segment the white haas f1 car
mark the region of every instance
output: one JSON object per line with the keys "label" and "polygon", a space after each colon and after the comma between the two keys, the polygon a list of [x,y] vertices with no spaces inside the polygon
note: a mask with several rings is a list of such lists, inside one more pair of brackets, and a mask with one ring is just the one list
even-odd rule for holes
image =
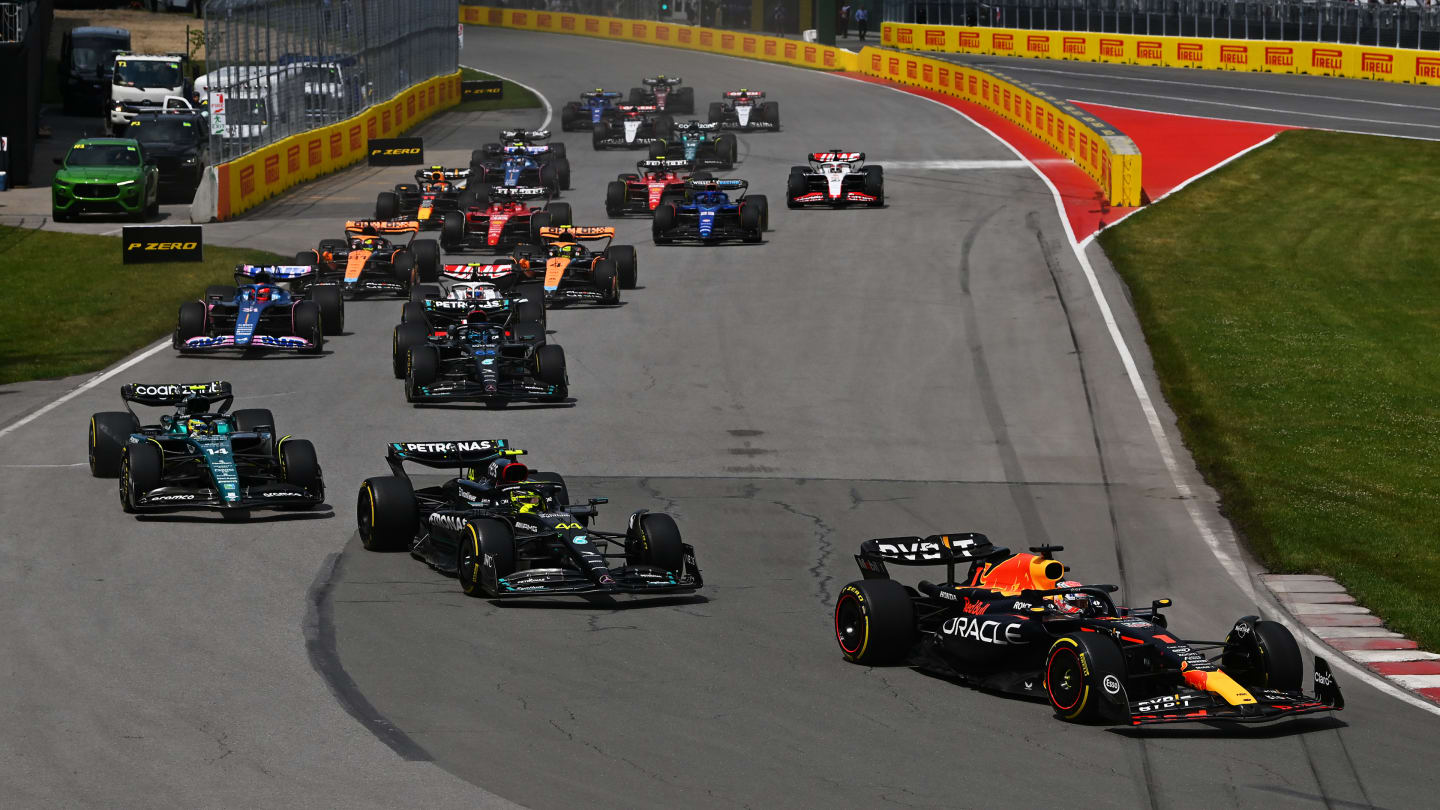
{"label": "white haas f1 car", "polygon": [[787,183],[787,203],[790,208],[799,208],[809,205],[826,205],[834,207],[856,204],[879,207],[884,205],[884,188],[883,167],[875,165],[864,166],[865,156],[863,152],[844,152],[832,150],[812,153],[808,156],[809,166],[792,166]]}
{"label": "white haas f1 car", "polygon": [[733,91],[728,91],[723,94],[725,101],[710,103],[708,110],[709,123],[716,124],[725,129],[758,130],[779,131],[780,123],[778,103],[764,101],[765,91],[742,89]]}

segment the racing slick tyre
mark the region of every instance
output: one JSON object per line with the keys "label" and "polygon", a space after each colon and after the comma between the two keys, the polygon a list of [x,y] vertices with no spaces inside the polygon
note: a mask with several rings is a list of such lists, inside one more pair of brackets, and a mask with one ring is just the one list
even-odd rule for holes
{"label": "racing slick tyre", "polygon": [[447,252],[452,252],[460,249],[463,245],[465,230],[465,215],[459,211],[448,211],[443,214],[441,231],[439,241],[442,248]]}
{"label": "racing slick tyre", "polygon": [[456,206],[457,212],[463,212],[478,205],[478,198],[474,190],[468,188],[458,193],[456,201]]}
{"label": "racing slick tyre", "polygon": [[295,253],[295,265],[304,266],[315,266],[319,261],[317,252],[313,250],[306,250]]}
{"label": "racing slick tyre", "polygon": [[293,326],[296,335],[309,340],[312,346],[301,351],[307,354],[318,354],[322,352],[325,339],[325,333],[323,327],[323,316],[319,305],[312,301],[302,301],[294,305],[291,314]]}
{"label": "racing slick tyre", "polygon": [[232,285],[209,285],[206,290],[205,298],[207,300],[232,301],[238,292],[236,287]]}
{"label": "racing slick tyre", "polygon": [[1107,722],[1129,713],[1123,685],[1126,679],[1124,658],[1116,642],[1109,637],[1091,633],[1080,633],[1061,637],[1052,644],[1047,654],[1043,677],[1044,687],[1057,717],[1063,720],[1080,723]]}
{"label": "racing slick tyre", "polygon": [[119,475],[119,489],[122,506],[125,512],[132,513],[136,502],[140,496],[160,486],[163,468],[163,461],[160,447],[155,443],[147,441],[127,446],[122,456]]}
{"label": "racing slick tyre", "polygon": [[514,311],[514,319],[518,322],[537,322],[543,327],[546,322],[546,311],[544,305],[544,281],[530,281],[520,283],[515,286],[512,292],[516,299]]}
{"label": "racing slick tyre", "polygon": [[635,247],[627,245],[609,247],[604,253],[615,265],[621,289],[635,289],[638,279],[638,262]]}
{"label": "racing slick tyre", "polygon": [[667,103],[667,108],[672,108],[675,113],[694,115],[694,87],[682,87],[673,91]]}
{"label": "racing slick tyre", "polygon": [[621,216],[624,212],[626,198],[627,184],[620,181],[612,181],[607,184],[606,191],[605,206],[607,215],[611,217]]}
{"label": "racing slick tyre", "polygon": [[670,140],[673,136],[674,121],[672,116],[667,113],[663,113],[656,118],[652,128],[653,130],[653,137],[666,141]]}
{"label": "racing slick tyre", "polygon": [[423,345],[426,341],[429,331],[426,322],[422,319],[397,325],[392,332],[392,364],[395,379],[405,379],[408,367],[409,351],[411,347]]}
{"label": "racing slick tyre", "polygon": [[560,345],[548,344],[538,348],[535,353],[535,375],[541,382],[556,387],[555,393],[543,398],[544,402],[564,402],[568,397],[568,381],[564,351]]}
{"label": "racing slick tyre", "polygon": [[130,412],[102,412],[92,415],[88,431],[87,452],[90,470],[93,476],[99,478],[114,478],[119,474],[124,450],[131,435],[140,431],[139,420]]}
{"label": "racing slick tyre", "polygon": [[345,316],[344,298],[338,286],[333,284],[325,284],[312,287],[310,293],[310,298],[319,306],[322,318],[322,324],[327,335],[340,335],[344,333]]}
{"label": "racing slick tyre", "polygon": [[768,212],[768,197],[764,194],[751,196],[747,198],[757,207],[760,213],[761,227],[761,231],[768,231],[770,227]]}
{"label": "racing slick tyre", "polygon": [[657,141],[648,145],[647,150],[647,157],[652,160],[665,158],[667,149],[665,143]]}
{"label": "racing slick tyre", "polygon": [[423,283],[432,283],[438,281],[441,264],[441,252],[439,243],[432,239],[414,240],[410,247],[418,271],[419,281]]}
{"label": "racing slick tyre", "polygon": [[415,257],[408,251],[394,253],[392,260],[392,274],[396,281],[407,286],[407,290],[412,288],[418,284],[418,277],[415,267]]}
{"label": "racing slick tyre", "polygon": [[482,570],[487,564],[493,567],[497,579],[514,573],[516,552],[513,533],[509,526],[498,520],[481,518],[468,521],[462,531],[457,553],[457,568],[456,575],[465,594],[477,598],[499,596],[493,593],[487,593],[483,585]]}
{"label": "racing slick tyre", "polygon": [[472,150],[470,160],[471,180],[479,180],[483,179],[486,173],[485,164],[487,157],[484,150]]}
{"label": "racing slick tyre", "polygon": [[863,168],[864,174],[863,187],[864,193],[876,196],[876,200],[872,205],[878,206],[883,205],[884,197],[884,185],[883,166],[867,166]]}
{"label": "racing slick tyre", "polygon": [[418,323],[423,324],[427,323],[425,315],[425,308],[422,303],[415,301],[408,301],[402,306],[401,324],[414,323]]}
{"label": "racing slick tyre", "polygon": [[268,428],[275,433],[276,421],[271,410],[262,408],[237,409],[232,415],[235,421],[237,430],[241,432],[254,432],[261,428]]}
{"label": "racing slick tyre", "polygon": [[567,159],[562,157],[553,162],[554,165],[559,187],[562,191],[571,189],[571,174],[570,165]]}
{"label": "racing slick tyre", "polygon": [[601,121],[596,123],[592,131],[592,148],[598,151],[605,149],[604,141],[609,138],[609,122]]}
{"label": "racing slick tyre", "polygon": [[723,162],[726,169],[733,169],[738,157],[738,141],[732,133],[725,133],[717,137],[715,150],[717,158]]}
{"label": "racing slick tyre", "polygon": [[671,240],[667,234],[675,227],[678,218],[675,205],[671,203],[657,206],[652,223],[652,232],[654,243],[658,245],[670,244]]}
{"label": "racing slick tyre", "polygon": [[375,217],[379,220],[386,220],[393,219],[399,216],[400,206],[399,197],[394,191],[389,192],[380,192],[377,196],[375,208]]}
{"label": "racing slick tyre", "polygon": [[553,164],[548,164],[540,167],[539,174],[539,184],[546,189],[551,197],[558,196],[561,186],[557,169]]}
{"label": "racing slick tyre", "polygon": [[625,549],[627,563],[634,565],[651,565],[670,572],[679,573],[684,567],[684,549],[681,533],[672,517],[667,514],[646,512],[639,515],[627,530]]}
{"label": "racing slick tyre", "polygon": [[409,348],[407,354],[406,387],[408,392],[413,392],[417,387],[431,384],[438,378],[439,366],[439,356],[435,347],[427,345],[416,345]]}
{"label": "racing slick tyre", "polygon": [[774,131],[780,131],[780,118],[778,102],[763,102],[757,111],[762,121],[766,121],[774,125]]}
{"label": "racing slick tyre", "polygon": [[[690,176],[691,179],[700,180],[707,180],[714,179],[713,173],[706,171],[695,171]],[[683,191],[680,196],[683,196]]]}
{"label": "racing slick tyre", "polygon": [[177,330],[176,334],[177,344],[182,344],[190,338],[201,337],[207,334],[208,309],[205,303],[197,301],[185,301],[180,305],[177,318]]}
{"label": "racing slick tyre", "polygon": [[801,208],[802,204],[795,202],[796,198],[804,194],[808,191],[808,185],[803,174],[796,172],[793,167],[787,179],[787,188],[786,192],[787,200],[787,206],[790,208]]}
{"label": "racing slick tyre", "polygon": [[563,202],[552,202],[546,207],[545,211],[549,213],[550,219],[551,226],[564,226],[573,225],[573,216],[570,204]]}
{"label": "racing slick tyre", "polygon": [[545,472],[531,470],[529,480],[548,482],[555,484],[555,493],[561,507],[569,505],[570,501],[567,485],[562,475],[556,472],[543,471]]}
{"label": "racing slick tyre", "polygon": [[544,228],[550,227],[552,224],[551,214],[547,211],[539,211],[531,215],[530,222],[530,241],[537,245],[542,244],[542,239],[539,232]]}
{"label": "racing slick tyre", "polygon": [[628,104],[633,105],[641,105],[649,103],[647,100],[647,94],[645,88],[633,87],[629,90],[628,100]]}
{"label": "racing slick tyre", "polygon": [[555,158],[562,160],[567,160],[567,153],[566,144],[562,143],[552,143],[550,146],[550,153]]}
{"label": "racing slick tyre", "polygon": [[467,192],[472,192],[475,202],[476,207],[484,208],[489,206],[491,201],[492,185],[485,183],[476,183],[467,188]]}
{"label": "racing slick tyre", "polygon": [[724,112],[724,105],[720,102],[711,102],[709,105],[707,118],[709,123],[719,123],[723,120]]}
{"label": "racing slick tyre", "polygon": [[747,232],[743,241],[754,243],[762,241],[766,214],[765,197],[758,195],[747,198],[742,202],[739,213],[740,226]]}
{"label": "racing slick tyre", "polygon": [[561,130],[567,132],[573,131],[577,128],[575,122],[579,118],[580,110],[580,106],[578,102],[569,102],[562,108],[561,117]]}
{"label": "racing slick tyre", "polygon": [[436,284],[416,284],[410,291],[410,295],[409,300],[413,302],[419,302],[430,299],[439,299],[443,297],[443,293],[440,286]]}
{"label": "racing slick tyre", "polygon": [[616,304],[620,302],[620,288],[618,274],[615,264],[612,260],[602,258],[595,263],[593,271],[593,279],[597,289],[603,293],[609,292],[603,297],[603,303]]}
{"label": "racing slick tyre", "polygon": [[1244,687],[1294,691],[1302,689],[1303,663],[1297,642],[1285,626],[1273,621],[1263,621],[1253,616],[1246,616],[1236,622],[1226,639],[1221,661],[1222,669]]}
{"label": "racing slick tyre", "polygon": [[916,628],[913,602],[903,585],[887,578],[851,582],[841,589],[836,605],[834,618],[836,638],[845,659],[853,663],[868,665],[885,665],[897,663],[906,656],[916,640]]}
{"label": "racing slick tyre", "polygon": [[289,439],[281,442],[278,455],[281,465],[283,480],[288,483],[305,488],[319,499],[323,499],[324,487],[321,470],[313,444],[307,439]]}
{"label": "racing slick tyre", "polygon": [[366,479],[360,488],[357,500],[357,528],[363,547],[370,551],[382,552],[407,550],[414,537],[419,520],[418,509],[412,486],[407,478],[396,476],[385,476]]}

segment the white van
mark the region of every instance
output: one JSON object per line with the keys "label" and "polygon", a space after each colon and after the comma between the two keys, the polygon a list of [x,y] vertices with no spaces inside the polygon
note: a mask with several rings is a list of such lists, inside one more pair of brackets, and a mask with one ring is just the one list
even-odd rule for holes
{"label": "white van", "polygon": [[167,96],[184,98],[188,95],[184,75],[185,56],[179,54],[148,54],[119,53],[115,56],[108,109],[109,123],[113,132],[119,136],[140,111],[146,108],[165,108]]}

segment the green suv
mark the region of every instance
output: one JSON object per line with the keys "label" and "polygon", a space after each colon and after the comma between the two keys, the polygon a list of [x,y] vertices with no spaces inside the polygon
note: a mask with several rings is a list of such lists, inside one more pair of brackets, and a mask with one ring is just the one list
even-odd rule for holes
{"label": "green suv", "polygon": [[71,220],[81,213],[98,212],[115,212],[127,214],[139,222],[158,215],[159,172],[155,164],[146,159],[141,145],[133,139],[83,139],[75,143],[64,159],[55,159],[59,167],[52,182],[52,217],[58,221]]}

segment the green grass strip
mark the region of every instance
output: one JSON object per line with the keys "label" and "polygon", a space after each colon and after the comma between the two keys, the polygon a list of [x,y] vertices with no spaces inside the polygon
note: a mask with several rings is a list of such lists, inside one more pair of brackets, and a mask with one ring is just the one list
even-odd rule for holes
{"label": "green grass strip", "polygon": [[[463,102],[449,109],[454,112],[491,111],[496,110],[532,108],[541,107],[542,103],[534,93],[508,80],[503,80],[502,98],[498,99]],[[490,74],[469,68],[461,67],[462,80],[495,80],[500,78]]]}
{"label": "green grass strip", "polygon": [[287,263],[288,259],[263,251],[206,245],[204,262],[123,265],[120,238],[0,226],[0,275],[6,291],[0,297],[0,384],[60,377],[102,369],[174,330],[180,302],[200,297],[209,284],[230,284],[235,264]]}
{"label": "green grass strip", "polygon": [[1130,288],[1167,399],[1177,413],[1182,434],[1206,479],[1219,491],[1224,510],[1261,561],[1274,572],[1331,574],[1393,629],[1440,650],[1440,249],[1440,208],[1433,203],[1440,184],[1440,143],[1305,131],[1292,132],[1105,232],[1099,241]]}

